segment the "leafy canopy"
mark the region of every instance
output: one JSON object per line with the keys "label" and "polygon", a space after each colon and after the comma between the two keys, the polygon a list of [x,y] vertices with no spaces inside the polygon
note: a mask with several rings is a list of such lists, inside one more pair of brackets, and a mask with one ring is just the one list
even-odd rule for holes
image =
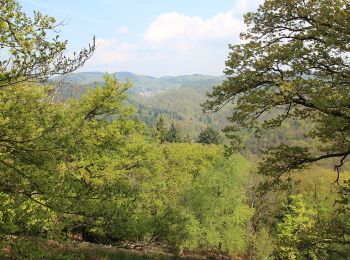
{"label": "leafy canopy", "polygon": [[256,12],[246,14],[245,22],[249,30],[242,34],[243,44],[230,45],[230,53],[226,65],[227,80],[215,88],[204,105],[205,109],[219,111],[223,105],[229,104],[235,108],[229,120],[230,124],[225,130],[234,147],[239,147],[243,144],[242,131],[248,129],[258,137],[265,131],[280,127],[287,120],[304,120],[310,126],[307,136],[314,140],[312,149],[306,145],[271,147],[267,149],[268,155],[261,167],[261,172],[278,178],[285,172],[301,168],[310,163],[327,158],[337,158],[341,160],[337,168],[341,166],[350,152],[350,109],[349,105],[350,99],[350,34],[348,29],[350,25],[350,3],[346,0],[267,0]]}
{"label": "leafy canopy", "polygon": [[[26,205],[29,200],[57,213],[66,213],[78,215],[94,215],[94,209],[98,210],[96,203],[99,199],[112,198],[115,194],[132,188],[127,186],[126,178],[131,178],[132,174],[139,175],[148,164],[142,160],[148,158],[144,154],[148,151],[144,144],[141,134],[143,125],[131,119],[132,109],[122,104],[129,84],[121,84],[116,80],[106,77],[105,86],[98,86],[92,91],[87,93],[78,100],[71,100],[61,103],[52,103],[49,94],[49,88],[30,84],[18,84],[10,88],[5,88],[0,91],[0,98],[2,102],[0,109],[0,193],[3,203],[7,203],[6,210],[17,210],[20,204]],[[31,210],[32,214],[36,215],[36,210]],[[7,215],[11,213],[0,213]]]}

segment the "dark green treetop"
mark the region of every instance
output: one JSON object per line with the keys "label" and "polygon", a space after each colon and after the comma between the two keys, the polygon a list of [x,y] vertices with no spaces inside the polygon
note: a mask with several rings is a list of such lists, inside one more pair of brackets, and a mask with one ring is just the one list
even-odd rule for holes
{"label": "dark green treetop", "polygon": [[164,139],[167,132],[167,129],[165,121],[163,116],[160,116],[157,121],[156,126],[156,128],[159,140],[160,140],[162,143]]}
{"label": "dark green treetop", "polygon": [[172,123],[165,136],[164,137],[164,142],[172,143],[179,142],[180,140],[179,134],[177,129],[174,124],[175,123]]}
{"label": "dark green treetop", "polygon": [[199,136],[198,137],[198,143],[207,144],[217,144],[221,143],[221,140],[220,133],[214,129],[209,127],[207,127],[207,128],[200,132]]}

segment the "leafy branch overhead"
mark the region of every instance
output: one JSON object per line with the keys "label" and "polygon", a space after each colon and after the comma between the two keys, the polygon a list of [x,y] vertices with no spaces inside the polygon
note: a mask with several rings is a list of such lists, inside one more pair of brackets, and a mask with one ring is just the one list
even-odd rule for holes
{"label": "leafy branch overhead", "polygon": [[231,45],[229,57],[226,63],[226,70],[227,80],[222,84],[218,86],[208,95],[209,100],[203,105],[205,109],[218,111],[225,105],[234,106],[234,111],[229,120],[230,124],[226,129],[226,133],[231,139],[234,147],[239,147],[243,142],[241,133],[247,128],[257,136],[263,131],[278,128],[286,121],[293,120],[303,121],[309,126],[307,136],[317,144],[313,147],[302,146],[290,147],[269,147],[275,151],[266,157],[261,169],[266,173],[278,176],[284,172],[280,167],[267,167],[283,153],[286,169],[294,169],[306,164],[328,158],[340,158],[342,166],[346,156],[350,153],[350,62],[349,58],[350,52],[350,3],[346,0],[297,0],[285,1],[267,0],[256,12],[247,14],[244,19],[249,31],[241,35],[243,44]]}
{"label": "leafy branch overhead", "polygon": [[35,10],[33,18],[27,16],[21,9],[20,5],[15,0],[0,0],[0,49],[2,58],[0,62],[0,88],[6,87],[21,82],[37,79],[44,79],[57,74],[66,74],[74,71],[83,65],[90,57],[95,49],[95,38],[87,48],[82,49],[79,53],[75,53],[70,57],[66,56],[65,51],[67,47],[67,41],[61,41],[57,33],[63,23],[56,23],[55,18],[40,13]]}

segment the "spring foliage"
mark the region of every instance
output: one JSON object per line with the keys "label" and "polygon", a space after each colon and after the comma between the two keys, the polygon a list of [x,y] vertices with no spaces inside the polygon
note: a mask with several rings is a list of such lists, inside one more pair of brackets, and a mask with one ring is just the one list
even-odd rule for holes
{"label": "spring foliage", "polygon": [[[265,176],[250,173],[257,166],[238,154],[227,155],[220,143],[218,132],[208,128],[202,132],[199,143],[182,143],[174,123],[168,130],[162,117],[151,131],[133,115],[135,109],[126,102],[126,92],[131,86],[107,75],[103,84],[98,84],[78,98],[59,101],[55,99],[56,87],[38,83],[50,75],[69,72],[82,65],[94,49],[94,45],[70,60],[62,56],[67,42],[45,40],[46,32],[55,29],[55,19],[35,12],[33,19],[26,17],[17,1],[0,1],[0,49],[8,52],[7,58],[0,62],[0,257],[42,259],[65,256],[59,252],[47,250],[44,241],[54,239],[62,242],[77,238],[89,242],[109,244],[132,243],[138,246],[151,243],[165,244],[172,252],[181,253],[190,250],[232,255],[243,255],[253,259],[279,258],[284,259],[322,258],[346,259],[349,254],[349,184],[341,188],[330,181],[329,174],[318,168],[298,176],[292,170],[303,170],[304,165],[329,157],[341,157],[340,168],[348,154],[348,73],[348,30],[349,4],[343,0],[331,1],[267,0],[256,13],[246,14],[246,22],[250,29],[243,37],[247,40],[244,44],[232,46],[226,72],[229,78],[220,86],[216,87],[206,105],[211,109],[220,107],[224,102],[233,102],[235,109],[228,132],[235,141],[241,141],[242,135],[235,135],[241,130],[252,129],[258,135],[265,129],[273,129],[288,120],[291,127],[296,119],[312,123],[308,138],[313,139],[311,150],[305,139],[297,145],[283,144],[269,151],[260,167]],[[271,177],[288,182],[263,195],[260,191],[259,186]],[[70,258],[77,259],[80,255],[73,253]],[[339,181],[348,176],[344,172]],[[264,117],[265,112],[274,112]],[[287,179],[283,179],[284,174],[289,174]],[[269,138],[266,143],[273,143]]]}

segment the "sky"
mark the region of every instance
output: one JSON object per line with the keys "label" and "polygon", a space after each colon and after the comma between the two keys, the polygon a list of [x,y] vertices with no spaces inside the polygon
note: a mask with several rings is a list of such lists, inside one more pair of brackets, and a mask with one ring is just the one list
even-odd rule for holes
{"label": "sky", "polygon": [[243,19],[244,13],[256,10],[263,0],[136,0],[19,0],[24,11],[29,14],[36,10],[54,17],[64,24],[59,33],[62,39],[68,40],[68,53],[72,53],[89,44],[94,36],[96,37],[96,50],[94,54],[80,71],[97,71],[106,72],[127,71],[139,74],[157,76],[168,76],[195,74],[222,75],[225,67],[225,61],[229,53],[228,45],[240,42],[239,33],[245,30]]}

